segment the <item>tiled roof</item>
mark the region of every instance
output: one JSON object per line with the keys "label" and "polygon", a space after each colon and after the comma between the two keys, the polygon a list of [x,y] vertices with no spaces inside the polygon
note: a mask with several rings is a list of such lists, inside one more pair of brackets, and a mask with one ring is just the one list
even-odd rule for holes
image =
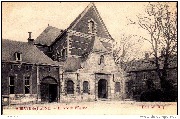
{"label": "tiled roof", "polygon": [[52,65],[57,65],[57,62],[54,61],[47,56],[42,52],[35,46],[34,45],[27,42],[12,41],[12,40],[3,39],[2,42],[2,61],[16,61],[15,58],[15,53],[17,52],[22,54],[22,62],[37,64]]}
{"label": "tiled roof", "polygon": [[64,31],[55,27],[49,26],[36,38],[35,43],[38,44],[50,46],[52,43],[53,42],[54,42],[57,37]]}
{"label": "tiled roof", "polygon": [[[126,70],[127,72],[134,71],[151,70],[152,70],[156,69],[155,60],[155,58],[148,58],[150,59],[145,60],[147,59],[142,59],[129,62],[126,64],[127,66]],[[168,62],[169,64],[168,68],[176,68],[177,66],[177,55],[173,55],[169,58]],[[159,62],[160,66],[161,69],[162,67],[163,62],[162,58]]]}
{"label": "tiled roof", "polygon": [[80,58],[68,57],[64,63],[63,68],[64,70],[68,72],[72,72],[76,71],[81,68],[81,59]]}

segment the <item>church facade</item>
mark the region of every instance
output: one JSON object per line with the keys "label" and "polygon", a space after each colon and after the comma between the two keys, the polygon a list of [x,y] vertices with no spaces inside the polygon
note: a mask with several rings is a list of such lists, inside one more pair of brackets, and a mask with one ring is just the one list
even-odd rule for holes
{"label": "church facade", "polygon": [[[50,67],[53,62],[55,69],[53,70],[49,70],[53,73],[39,72],[38,73],[52,77],[45,80],[38,79],[39,85],[39,90],[34,90],[37,97],[36,100],[43,102],[62,102],[85,101],[112,100],[123,100],[125,97],[125,75],[123,70],[116,66],[113,57],[112,42],[113,44],[114,40],[109,33],[94,3],[90,3],[82,13],[72,22],[68,28],[64,30],[53,27],[48,25],[48,27],[33,41],[33,45],[46,56],[51,60]],[[37,85],[37,80],[34,84]]]}

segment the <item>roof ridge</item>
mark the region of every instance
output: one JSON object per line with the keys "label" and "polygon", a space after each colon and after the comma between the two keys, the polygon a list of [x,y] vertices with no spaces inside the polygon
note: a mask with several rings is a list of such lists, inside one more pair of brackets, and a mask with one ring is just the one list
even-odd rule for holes
{"label": "roof ridge", "polygon": [[47,26],[40,34],[35,40],[35,43],[38,44],[50,46],[56,39],[64,30],[62,29],[56,28],[58,27],[51,26]]}
{"label": "roof ridge", "polygon": [[[93,2],[89,2],[91,3],[81,12],[69,26],[67,29],[67,30],[71,28],[73,26],[79,22],[76,22],[77,20],[82,18],[85,14],[94,4]],[[83,16],[83,14],[84,14],[84,15]]]}
{"label": "roof ridge", "polygon": [[27,40],[26,42],[24,41],[20,41],[8,39],[3,39],[2,37],[2,42],[6,40],[7,41],[17,42],[22,43],[27,43]]}

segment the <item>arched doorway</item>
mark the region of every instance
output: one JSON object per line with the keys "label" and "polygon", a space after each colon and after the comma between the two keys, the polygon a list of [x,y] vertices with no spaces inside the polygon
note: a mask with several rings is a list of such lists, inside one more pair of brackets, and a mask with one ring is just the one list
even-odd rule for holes
{"label": "arched doorway", "polygon": [[41,101],[44,102],[57,102],[57,90],[58,88],[56,79],[55,79],[51,77],[45,77],[47,78],[43,78],[41,84],[40,88],[41,94]]}
{"label": "arched doorway", "polygon": [[107,85],[107,80],[103,79],[100,79],[98,83],[98,98],[107,98],[108,94],[107,86],[108,84]]}

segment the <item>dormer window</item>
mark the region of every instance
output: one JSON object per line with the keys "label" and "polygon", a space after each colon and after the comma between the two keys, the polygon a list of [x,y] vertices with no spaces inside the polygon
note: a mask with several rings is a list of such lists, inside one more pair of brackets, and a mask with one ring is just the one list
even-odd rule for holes
{"label": "dormer window", "polygon": [[92,19],[88,21],[89,33],[93,34],[96,33],[96,24],[93,19]]}
{"label": "dormer window", "polygon": [[22,53],[16,52],[15,55],[15,60],[18,61],[22,61]]}

